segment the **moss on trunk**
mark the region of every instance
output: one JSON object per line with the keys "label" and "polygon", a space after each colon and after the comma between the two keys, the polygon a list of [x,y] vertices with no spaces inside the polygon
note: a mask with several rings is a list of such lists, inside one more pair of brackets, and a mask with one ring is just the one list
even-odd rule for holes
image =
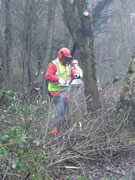
{"label": "moss on trunk", "polygon": [[134,51],[132,56],[131,59],[128,69],[128,70],[125,82],[122,93],[120,97],[120,100],[117,107],[117,112],[119,116],[120,116],[124,115],[127,119],[129,123],[131,123],[135,128],[135,51]]}

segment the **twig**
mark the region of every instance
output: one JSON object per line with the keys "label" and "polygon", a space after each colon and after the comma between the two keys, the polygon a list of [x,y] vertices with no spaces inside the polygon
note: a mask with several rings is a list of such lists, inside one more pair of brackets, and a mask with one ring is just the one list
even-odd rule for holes
{"label": "twig", "polygon": [[[43,138],[44,143],[46,138],[46,137],[49,124],[50,117],[51,113],[51,104],[49,107],[48,119],[47,120],[46,127],[45,134]],[[50,101],[50,103],[51,103],[51,102]],[[45,147],[45,144],[44,145]]]}

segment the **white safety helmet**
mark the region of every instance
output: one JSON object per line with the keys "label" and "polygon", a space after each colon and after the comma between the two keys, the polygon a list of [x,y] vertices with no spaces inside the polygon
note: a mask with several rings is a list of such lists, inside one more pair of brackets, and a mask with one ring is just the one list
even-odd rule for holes
{"label": "white safety helmet", "polygon": [[76,59],[72,61],[72,64],[78,64],[78,61]]}

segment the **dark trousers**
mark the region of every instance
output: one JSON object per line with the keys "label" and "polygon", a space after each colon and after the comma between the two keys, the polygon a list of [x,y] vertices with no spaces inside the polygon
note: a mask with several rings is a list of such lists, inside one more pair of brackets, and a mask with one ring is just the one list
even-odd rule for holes
{"label": "dark trousers", "polygon": [[68,98],[67,98],[60,96],[53,96],[52,98],[51,96],[52,103],[54,103],[56,110],[55,118],[54,118],[56,126],[59,127],[63,126],[66,122],[66,121],[65,117],[67,112],[68,112],[68,106],[69,102]]}

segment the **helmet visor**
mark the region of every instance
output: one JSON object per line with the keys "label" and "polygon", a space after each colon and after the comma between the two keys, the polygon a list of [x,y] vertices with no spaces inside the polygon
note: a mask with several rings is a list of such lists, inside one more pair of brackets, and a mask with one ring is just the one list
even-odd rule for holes
{"label": "helmet visor", "polygon": [[62,61],[63,65],[70,64],[72,60],[72,56],[68,57],[67,56],[63,56],[63,57]]}
{"label": "helmet visor", "polygon": [[73,60],[72,59],[72,56],[68,57],[67,56],[63,56],[63,59],[69,61]]}

